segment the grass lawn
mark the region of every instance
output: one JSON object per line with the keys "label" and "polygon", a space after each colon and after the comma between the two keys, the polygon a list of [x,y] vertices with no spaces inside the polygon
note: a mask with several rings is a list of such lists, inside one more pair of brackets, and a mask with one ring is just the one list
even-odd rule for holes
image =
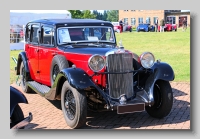
{"label": "grass lawn", "polygon": [[[175,80],[173,81],[180,82],[190,82],[190,28],[189,28],[185,31],[187,32],[182,32],[181,28],[180,30],[179,28],[177,32],[161,32],[134,32],[136,31],[130,32],[116,33],[117,43],[121,40],[124,47],[129,50],[139,55],[143,52],[145,51],[149,51],[153,53],[156,59],[161,59],[161,61],[166,62],[170,64],[174,70],[175,74]],[[15,74],[14,68],[16,65],[12,59],[12,56],[16,58],[17,58],[20,51],[10,51],[10,83],[12,83],[16,80],[17,76]]]}

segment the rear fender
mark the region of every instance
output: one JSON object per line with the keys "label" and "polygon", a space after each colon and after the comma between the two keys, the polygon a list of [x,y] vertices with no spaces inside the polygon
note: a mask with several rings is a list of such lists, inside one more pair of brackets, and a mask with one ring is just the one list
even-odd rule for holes
{"label": "rear fender", "polygon": [[25,67],[27,81],[30,80],[31,80],[30,73],[28,65],[28,60],[25,52],[23,51],[24,52],[20,52],[18,56],[17,65],[16,75],[19,75],[20,73],[20,67],[22,61],[24,64],[24,69]]}
{"label": "rear fender", "polygon": [[158,62],[156,63],[155,63],[153,67],[150,69],[152,69],[152,73],[148,78],[146,81],[145,86],[145,91],[148,93],[149,97],[149,101],[152,103],[154,103],[153,93],[154,91],[154,85],[157,80],[173,81],[175,77],[174,72],[172,68],[169,64],[162,62]]}
{"label": "rear fender", "polygon": [[24,103],[28,104],[28,102],[26,98],[22,92],[11,86],[10,87],[10,114],[11,116],[15,107],[18,103]]}

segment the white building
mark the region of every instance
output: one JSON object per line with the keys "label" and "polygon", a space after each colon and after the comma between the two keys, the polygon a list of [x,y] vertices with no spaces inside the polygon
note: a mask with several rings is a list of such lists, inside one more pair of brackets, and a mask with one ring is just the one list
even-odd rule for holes
{"label": "white building", "polygon": [[10,23],[11,27],[13,25],[18,25],[22,26],[26,24],[27,22],[38,19],[50,19],[48,18],[59,19],[57,18],[62,19],[60,18],[67,19],[65,18],[70,19],[71,17],[71,13],[69,11],[65,10],[10,10]]}

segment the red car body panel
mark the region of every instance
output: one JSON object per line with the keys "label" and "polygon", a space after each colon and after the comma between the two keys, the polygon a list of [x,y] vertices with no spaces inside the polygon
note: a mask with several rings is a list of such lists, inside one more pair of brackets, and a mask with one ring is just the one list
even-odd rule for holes
{"label": "red car body panel", "polygon": [[127,31],[131,31],[132,27],[133,26],[127,25],[123,25],[123,30],[121,27],[118,22],[112,22],[112,23],[114,27],[114,31],[118,32],[116,31],[119,30],[121,32]]}
{"label": "red car body panel", "polygon": [[[164,31],[171,31],[175,30],[176,32],[177,28],[177,25],[171,24],[167,24],[169,23],[165,24]],[[158,26],[158,31],[160,31],[160,26]]]}
{"label": "red car body panel", "polygon": [[[51,86],[50,74],[51,62],[54,56],[57,54],[63,55],[63,51],[62,51],[55,47],[51,48],[40,46],[40,47],[28,44],[26,44],[25,47],[26,53],[29,60],[28,64],[30,71],[31,78],[36,81],[42,84],[49,86]],[[85,70],[88,75],[93,75],[94,73],[88,66],[88,59],[94,54],[81,54],[77,53],[65,52],[64,54],[66,58],[67,59],[72,63],[76,65],[77,68],[80,68]],[[97,75],[99,76],[94,76],[92,79],[94,82],[100,85],[105,87],[105,84],[106,80],[105,75]],[[99,72],[104,72],[105,69],[103,69]],[[78,57],[79,59],[76,58]]]}

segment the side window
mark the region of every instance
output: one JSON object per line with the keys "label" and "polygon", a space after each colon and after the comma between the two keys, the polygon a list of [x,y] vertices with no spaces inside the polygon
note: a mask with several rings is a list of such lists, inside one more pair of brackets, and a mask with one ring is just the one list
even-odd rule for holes
{"label": "side window", "polygon": [[46,45],[54,45],[54,34],[53,27],[45,26],[43,26],[42,29],[41,34],[42,32],[41,38],[41,42],[39,43]]}
{"label": "side window", "polygon": [[38,43],[39,41],[39,26],[37,25],[32,25],[31,28],[30,41],[30,42],[34,43]]}
{"label": "side window", "polygon": [[26,42],[30,42],[30,36],[31,26],[29,25],[27,25],[25,29],[25,40]]}

